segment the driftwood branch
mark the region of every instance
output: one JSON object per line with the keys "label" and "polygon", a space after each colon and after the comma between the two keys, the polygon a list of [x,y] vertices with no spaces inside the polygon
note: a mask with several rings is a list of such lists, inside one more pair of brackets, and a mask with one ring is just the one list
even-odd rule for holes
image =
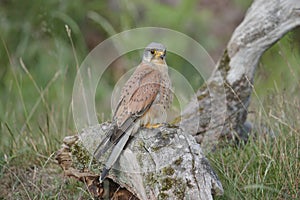
{"label": "driftwood branch", "polygon": [[[99,172],[103,167],[103,162],[106,158],[105,156],[98,162],[93,160],[92,153],[104,134],[107,124],[105,123],[96,127],[90,127],[77,136],[66,137],[57,157],[59,162],[67,176],[74,177],[86,183],[92,194],[96,197],[124,198],[153,199],[212,199],[214,194],[218,195],[223,193],[222,185],[211,168],[198,143],[205,150],[211,148],[212,142],[216,144],[223,138],[229,139],[238,138],[247,140],[247,133],[250,127],[246,122],[247,112],[250,99],[254,74],[257,64],[262,54],[286,33],[295,27],[300,25],[300,0],[287,0],[283,1],[277,0],[255,0],[249,9],[243,21],[235,30],[221,58],[217,64],[216,69],[208,81],[197,91],[197,100],[188,105],[180,118],[181,126],[184,130],[174,127],[161,127],[157,129],[141,129],[136,136],[130,142],[109,176],[109,182],[112,186],[108,188],[98,182]],[[118,186],[125,188],[121,190]]]}
{"label": "driftwood branch", "polygon": [[[182,126],[187,133],[193,133],[195,138],[205,150],[211,148],[213,143],[216,144],[225,138],[227,140],[238,139],[247,140],[250,127],[249,123],[245,122],[247,117],[247,111],[250,101],[255,70],[262,54],[285,34],[292,29],[300,25],[300,1],[296,0],[288,0],[284,1],[276,0],[255,0],[248,10],[246,15],[243,21],[235,30],[221,58],[217,64],[216,69],[205,85],[197,91],[198,102],[191,102],[185,109],[184,113],[181,117]],[[200,122],[197,127],[195,122]]]}
{"label": "driftwood branch", "polygon": [[[213,171],[199,146],[191,135],[184,134],[181,129],[168,127],[161,127],[156,129],[148,129],[142,128],[133,139],[132,138],[108,177],[114,182],[130,191],[134,196],[140,199],[183,199],[188,196],[191,199],[212,199],[212,194],[223,194],[222,186],[217,176]],[[98,164],[86,149],[89,149],[92,154],[108,127],[108,123],[86,129],[78,136],[68,137],[65,139],[64,144],[58,153],[59,162],[68,176],[72,176],[87,183],[90,189],[98,186],[102,189],[92,190],[95,196],[100,196],[105,192],[105,188],[99,184],[99,170],[103,169],[103,165]],[[101,158],[100,163],[105,163],[109,152]]]}

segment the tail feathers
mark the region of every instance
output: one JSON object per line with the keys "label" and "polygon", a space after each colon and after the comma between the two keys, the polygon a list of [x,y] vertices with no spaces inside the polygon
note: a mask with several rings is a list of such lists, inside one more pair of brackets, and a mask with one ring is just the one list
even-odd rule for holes
{"label": "tail feathers", "polygon": [[96,160],[100,160],[99,159],[101,156],[102,155],[113,145],[111,143],[110,145],[109,138],[104,138],[100,144],[98,146],[94,153],[94,156]]}
{"label": "tail feathers", "polygon": [[116,131],[116,127],[115,124],[111,124],[111,125],[105,136],[97,147],[95,151],[94,152],[94,158],[95,156],[96,160],[100,160],[98,159],[113,145],[110,141],[113,134],[114,135]]}
{"label": "tail feathers", "polygon": [[122,130],[118,129],[117,125],[114,123],[112,123],[110,128],[106,134],[106,135],[97,147],[94,153],[94,156],[96,160],[100,160],[98,159],[104,154],[113,146],[118,142],[124,133]]}
{"label": "tail feathers", "polygon": [[99,178],[100,183],[102,183],[104,179],[105,179],[108,174],[110,170],[111,169],[107,169],[105,166],[101,174],[100,179]]}
{"label": "tail feathers", "polygon": [[107,175],[109,171],[115,163],[119,157],[128,140],[129,140],[130,132],[131,131],[128,131],[120,138],[118,142],[113,149],[106,163],[105,162],[105,167],[102,172],[101,174],[100,181],[101,183],[104,180]]}

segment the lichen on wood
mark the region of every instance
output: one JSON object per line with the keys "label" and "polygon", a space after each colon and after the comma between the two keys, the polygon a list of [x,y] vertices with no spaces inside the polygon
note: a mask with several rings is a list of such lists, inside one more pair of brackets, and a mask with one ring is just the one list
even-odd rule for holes
{"label": "lichen on wood", "polygon": [[[108,180],[125,188],[132,195],[140,199],[157,199],[161,198],[168,199],[182,199],[188,196],[194,199],[212,199],[212,195],[220,195],[224,192],[222,186],[217,176],[213,171],[200,148],[192,136],[184,133],[180,129],[163,126],[156,129],[151,129],[141,128],[135,137],[130,140],[120,158],[108,176]],[[105,190],[102,184],[98,181],[99,173],[107,155],[103,156],[99,163],[93,159],[92,154],[94,148],[88,149],[103,138],[105,127],[108,123],[88,128],[82,131],[79,137],[75,136],[71,140],[65,141],[57,156],[60,164],[68,175],[89,183],[89,188],[93,188],[93,192],[98,191],[97,195],[103,195]],[[85,141],[92,141],[90,144]],[[84,138],[85,142],[80,141]]]}
{"label": "lichen on wood", "polygon": [[111,171],[107,180],[111,186],[108,192],[103,184],[98,183],[99,173],[108,154],[102,156],[99,161],[93,160],[93,152],[103,137],[110,123],[106,123],[85,129],[77,136],[66,137],[57,155],[57,159],[63,169],[66,176],[73,177],[85,183],[90,191],[95,197],[104,198],[103,194],[107,193],[109,198],[142,199],[212,199],[214,195],[220,195],[224,192],[221,183],[209,164],[202,151],[210,149],[223,138],[232,140],[239,137],[247,141],[247,134],[243,133],[244,130],[250,130],[250,125],[246,122],[248,105],[249,105],[255,69],[262,54],[286,33],[295,27],[300,25],[300,0],[294,0],[279,1],[275,0],[255,0],[249,9],[243,21],[235,30],[214,72],[205,84],[198,90],[195,98],[187,105],[182,114],[176,118],[175,124],[180,124],[181,128],[163,126],[156,129],[149,129],[141,128],[137,134],[130,142]]}
{"label": "lichen on wood", "polygon": [[[197,101],[192,101],[186,107],[182,115],[180,116],[181,124],[187,132],[192,132],[195,138],[202,146],[206,150],[210,150],[218,145],[219,142],[240,140],[247,141],[248,135],[251,128],[250,123],[246,121],[248,112],[253,84],[254,74],[259,60],[265,51],[269,48],[285,34],[292,29],[300,25],[300,0],[288,0],[284,1],[272,0],[267,1],[261,0],[255,0],[248,10],[244,19],[241,23],[235,30],[224,52],[216,66],[216,69],[206,83],[197,92]],[[219,112],[220,110],[212,111],[214,104],[220,102],[219,97],[224,98],[223,100],[226,105],[226,109],[225,113]],[[225,95],[217,95],[223,90]],[[214,126],[210,126],[212,119]],[[204,99],[203,93],[207,96]],[[221,115],[223,117],[216,118]]]}

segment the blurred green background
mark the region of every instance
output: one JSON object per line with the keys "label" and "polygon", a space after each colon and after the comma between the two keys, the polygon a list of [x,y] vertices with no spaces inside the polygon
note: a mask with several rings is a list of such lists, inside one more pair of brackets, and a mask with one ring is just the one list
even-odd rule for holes
{"label": "blurred green background", "polygon": [[[110,1],[77,0],[71,1],[52,0],[52,1],[33,0],[28,1],[4,0],[0,2],[0,104],[0,158],[2,177],[7,166],[17,166],[21,164],[23,168],[44,165],[49,158],[53,160],[54,153],[59,147],[64,136],[76,134],[72,117],[71,104],[72,89],[76,71],[87,54],[103,40],[119,32],[133,28],[149,26],[170,28],[186,34],[202,44],[216,62],[221,54],[234,29],[241,21],[251,1],[226,0],[222,1],[214,0],[197,0],[123,1],[114,0]],[[264,55],[258,67],[255,79],[255,96],[260,103],[270,93],[283,91],[292,96],[299,96],[300,59],[299,52],[300,30],[295,30],[287,35],[281,40]],[[111,117],[109,100],[106,96],[121,76],[133,66],[125,66],[123,60],[118,60],[105,73],[104,87],[97,91],[96,99],[98,116],[100,120],[107,120]],[[199,79],[192,70],[186,67],[188,63],[175,55],[170,54],[168,58],[168,65],[174,66],[188,77],[195,89],[201,86]],[[138,63],[141,59],[135,54],[123,57],[133,63]],[[66,25],[71,29],[71,38],[67,34]],[[257,109],[253,105],[252,110]]]}

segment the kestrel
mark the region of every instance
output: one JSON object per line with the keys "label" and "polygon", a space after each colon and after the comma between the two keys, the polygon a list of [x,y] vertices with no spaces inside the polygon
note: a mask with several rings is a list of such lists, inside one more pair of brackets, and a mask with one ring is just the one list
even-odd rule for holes
{"label": "kestrel", "polygon": [[145,48],[142,61],[133,74],[126,83],[121,92],[120,99],[115,110],[111,125],[105,137],[98,146],[94,154],[95,158],[98,160],[109,148],[113,146],[113,149],[105,165],[105,167],[100,176],[100,182],[102,182],[107,175],[109,171],[116,161],[121,153],[130,136],[134,134],[140,126],[144,126],[149,127],[166,122],[166,111],[172,102],[173,96],[171,90],[171,82],[168,73],[168,67],[166,63],[166,49],[162,44],[156,43],[151,43]]}

